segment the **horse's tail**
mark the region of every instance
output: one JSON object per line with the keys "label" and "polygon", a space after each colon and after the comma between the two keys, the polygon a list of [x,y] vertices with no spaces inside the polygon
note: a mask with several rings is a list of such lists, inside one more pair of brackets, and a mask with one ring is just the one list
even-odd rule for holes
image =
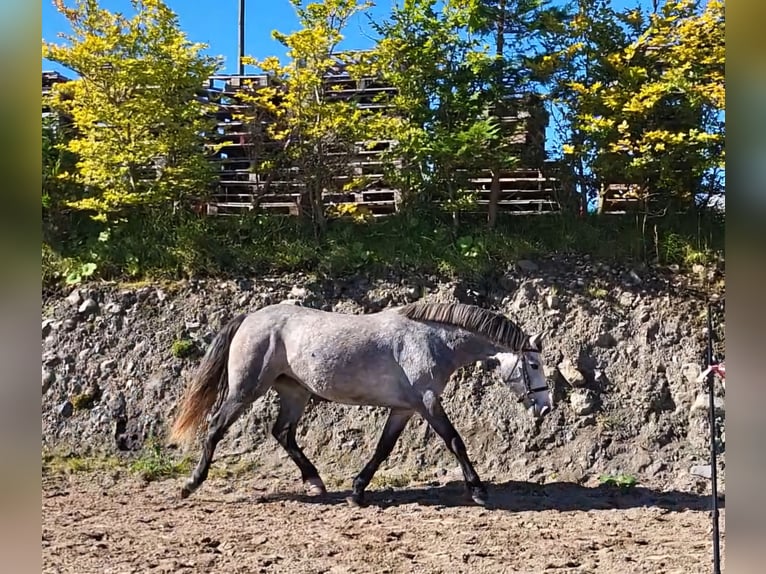
{"label": "horse's tail", "polygon": [[231,320],[215,337],[202,360],[193,380],[187,387],[181,401],[177,416],[170,431],[169,444],[187,447],[191,444],[204,418],[214,407],[222,401],[227,390],[227,367],[230,345],[235,334],[247,316],[244,312]]}

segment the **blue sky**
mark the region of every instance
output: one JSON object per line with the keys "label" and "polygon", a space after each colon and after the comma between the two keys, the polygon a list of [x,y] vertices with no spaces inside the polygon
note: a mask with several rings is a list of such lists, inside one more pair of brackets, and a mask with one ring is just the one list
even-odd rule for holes
{"label": "blue sky", "polygon": [[[191,41],[208,44],[208,54],[224,57],[224,73],[237,73],[237,29],[239,0],[218,0],[214,2],[205,2],[198,0],[166,0],[166,4],[178,15],[180,25]],[[246,25],[245,50],[247,55],[262,58],[272,55],[284,56],[284,48],[270,36],[273,29],[283,32],[289,32],[298,28],[294,9],[288,0],[246,0]],[[370,48],[373,42],[370,38],[371,31],[368,24],[368,16],[378,19],[386,18],[396,0],[377,0],[376,5],[367,12],[356,16],[344,32],[346,38],[342,47],[347,49]],[[45,41],[59,41],[57,34],[69,31],[68,22],[55,8],[51,0],[44,0],[42,7],[42,36]],[[100,5],[114,12],[132,13],[132,8],[129,0],[101,0]],[[615,7],[633,6],[639,3],[648,4],[649,0],[614,0]],[[60,71],[66,75],[66,71],[53,63],[43,60],[43,69]],[[65,0],[69,4],[73,4],[75,0]]]}
{"label": "blue sky", "polygon": [[[218,0],[214,3],[191,0],[166,0],[166,4],[178,15],[180,27],[192,41],[208,44],[207,54],[224,57],[224,73],[237,73],[238,0]],[[285,51],[282,45],[272,39],[271,33],[274,29],[288,33],[298,28],[294,9],[288,0],[246,0],[245,51],[247,55],[262,58],[272,55],[283,56]],[[379,0],[376,6],[367,12],[356,16],[345,31],[344,49],[367,48],[372,45],[367,15],[377,18],[385,18],[394,4],[394,0]],[[59,32],[69,32],[68,22],[55,8],[50,0],[44,1],[42,7],[42,35],[44,40],[57,42]],[[99,5],[114,12],[133,13],[129,0],[102,0]],[[43,69],[60,71],[66,75],[66,71],[54,63],[43,60]]]}

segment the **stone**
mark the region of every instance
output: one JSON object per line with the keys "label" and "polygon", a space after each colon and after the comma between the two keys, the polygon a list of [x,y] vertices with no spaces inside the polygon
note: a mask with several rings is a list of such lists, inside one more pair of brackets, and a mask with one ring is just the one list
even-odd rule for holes
{"label": "stone", "polygon": [[42,370],[42,394],[45,394],[49,390],[51,386],[55,381],[55,372],[51,369],[43,367]]}
{"label": "stone", "polygon": [[77,322],[76,320],[72,318],[67,318],[69,319],[64,320],[63,325],[64,329],[68,331],[73,331],[77,326]]}
{"label": "stone", "polygon": [[300,303],[298,300],[292,299],[286,299],[288,300],[283,300],[279,302],[279,304],[294,305],[300,305]]}
{"label": "stone", "polygon": [[296,285],[292,287],[290,293],[290,297],[297,299],[302,299],[307,297],[309,293],[308,289]]}
{"label": "stone", "polygon": [[704,478],[711,479],[712,475],[712,465],[696,465],[691,467],[690,474]]}
{"label": "stone", "polygon": [[46,319],[42,321],[42,338],[43,338],[47,337],[50,333],[52,329],[52,327],[53,321],[49,319]]}
{"label": "stone", "polygon": [[575,415],[580,416],[585,416],[591,414],[595,408],[596,400],[595,394],[591,391],[587,389],[573,389],[569,396],[569,400],[570,406]]}
{"label": "stone", "polygon": [[410,286],[405,289],[404,293],[405,299],[409,302],[413,302],[419,299],[421,295],[421,289],[417,286]]}
{"label": "stone", "polygon": [[66,301],[73,306],[79,306],[83,299],[79,290],[80,289],[75,289],[66,297]]}
{"label": "stone", "polygon": [[242,295],[237,299],[237,304],[239,307],[243,307],[247,305],[250,301],[251,295],[248,293],[246,293]]}
{"label": "stone", "polygon": [[641,277],[637,274],[635,270],[631,270],[628,274],[629,279],[632,284],[637,285],[641,285],[642,281]]}
{"label": "stone", "polygon": [[69,418],[73,414],[74,410],[72,403],[68,400],[67,400],[57,406],[57,412],[61,417],[65,418]]}
{"label": "stone", "polygon": [[545,299],[546,307],[551,310],[555,310],[559,308],[560,304],[560,300],[558,296],[554,294],[548,294]]}
{"label": "stone", "polygon": [[692,268],[692,272],[697,275],[701,275],[704,274],[705,270],[705,266],[701,264],[693,264]]}
{"label": "stone", "polygon": [[92,298],[88,298],[80,304],[78,309],[78,313],[85,316],[91,315],[97,313],[99,309],[98,303]]}
{"label": "stone", "polygon": [[596,346],[603,348],[611,348],[617,346],[617,341],[615,337],[611,333],[607,332],[602,332],[598,337],[596,341]]}
{"label": "stone", "polygon": [[569,359],[565,359],[564,361],[560,362],[557,366],[558,371],[566,382],[573,387],[581,387],[585,385],[586,381],[585,377]]}
{"label": "stone", "polygon": [[634,301],[634,297],[632,293],[625,291],[620,295],[619,302],[620,305],[626,307],[631,307]]}
{"label": "stone", "polygon": [[[690,410],[691,414],[699,411],[707,414],[709,410],[709,393],[701,393],[696,398]],[[721,397],[714,397],[714,404],[715,414],[723,416],[725,413],[725,400]]]}
{"label": "stone", "polygon": [[702,371],[702,369],[699,364],[693,363],[686,363],[681,366],[681,371],[684,378],[688,383],[696,384],[698,378]]}
{"label": "stone", "polygon": [[523,260],[517,261],[517,267],[522,271],[526,273],[531,273],[539,271],[539,267],[534,261],[521,259]]}
{"label": "stone", "polygon": [[118,315],[123,312],[123,307],[119,302],[113,301],[106,305],[105,310],[108,313],[114,315]]}

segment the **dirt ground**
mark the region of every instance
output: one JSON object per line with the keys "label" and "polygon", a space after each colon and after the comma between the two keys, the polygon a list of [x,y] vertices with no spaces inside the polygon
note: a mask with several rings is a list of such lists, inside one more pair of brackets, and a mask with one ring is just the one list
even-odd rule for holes
{"label": "dirt ground", "polygon": [[[87,574],[166,572],[289,573],[529,573],[699,573],[712,571],[710,496],[637,487],[625,494],[611,488],[563,483],[535,484],[512,482],[489,485],[490,506],[482,509],[468,500],[459,481],[370,490],[366,508],[352,508],[344,501],[348,491],[337,489],[318,499],[304,496],[295,477],[257,474],[246,479],[211,478],[188,500],[179,499],[180,478],[147,483],[133,476],[111,472],[43,476],[42,511],[42,572]],[[720,523],[723,536],[725,511],[722,507]]]}

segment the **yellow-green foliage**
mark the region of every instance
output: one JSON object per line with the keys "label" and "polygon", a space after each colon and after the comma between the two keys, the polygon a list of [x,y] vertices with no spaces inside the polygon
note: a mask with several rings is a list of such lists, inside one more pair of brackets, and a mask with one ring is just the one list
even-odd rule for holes
{"label": "yellow-green foliage", "polygon": [[[352,101],[332,100],[323,96],[323,78],[342,61],[354,80],[376,75],[374,64],[364,53],[338,53],[336,48],[343,38],[342,31],[352,17],[370,8],[371,2],[358,3],[354,0],[328,0],[303,4],[300,0],[292,0],[301,29],[289,34],[274,31],[273,36],[287,48],[288,64],[282,65],[277,57],[268,57],[262,60],[246,58],[245,63],[259,68],[269,76],[271,84],[253,91],[246,98],[254,107],[246,116],[252,125],[259,125],[259,119],[268,118],[270,122],[263,136],[280,143],[281,147],[275,157],[266,159],[260,166],[265,172],[287,166],[298,167],[298,177],[305,186],[312,206],[312,219],[319,229],[324,227],[324,209],[321,198],[323,190],[334,188],[333,176],[348,175],[348,159],[356,142],[363,142],[375,139],[386,139],[386,134],[398,121],[360,108]],[[363,183],[361,179],[356,184],[352,183],[342,190],[349,191]]]}
{"label": "yellow-green foliage", "polygon": [[96,219],[106,221],[126,207],[156,204],[203,192],[211,172],[201,144],[201,133],[212,124],[204,115],[207,107],[194,99],[195,92],[220,65],[216,60],[201,54],[204,45],[191,43],[179,28],[176,15],[160,0],[130,0],[136,14],[131,18],[101,8],[95,0],[77,0],[74,7],[66,6],[63,0],[54,2],[71,27],[73,33],[63,36],[67,43],[59,44],[43,41],[43,56],[76,72],[80,78],[57,86],[51,105],[72,117],[75,132],[65,147],[77,157],[75,170],[56,174],[59,179],[78,185],[84,192],[68,201],[71,207],[91,212]]}
{"label": "yellow-green foliage", "polygon": [[688,206],[699,189],[702,176],[709,170],[724,168],[724,124],[721,113],[725,108],[725,86],[724,5],[721,0],[666,0],[654,14],[636,8],[617,11],[603,0],[582,4],[569,25],[570,40],[559,50],[539,60],[536,71],[544,75],[561,73],[556,97],[569,106],[571,138],[563,147],[564,154],[576,163],[583,162],[599,176],[611,182],[633,181],[646,185],[645,193],[670,195],[677,205]]}

